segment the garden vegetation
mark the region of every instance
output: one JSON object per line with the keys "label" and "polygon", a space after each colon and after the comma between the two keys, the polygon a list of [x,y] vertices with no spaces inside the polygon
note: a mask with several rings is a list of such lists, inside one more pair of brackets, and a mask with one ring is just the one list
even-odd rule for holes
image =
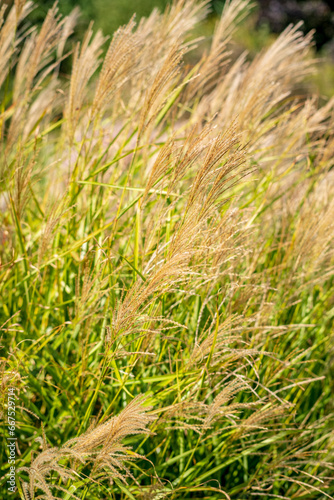
{"label": "garden vegetation", "polygon": [[[29,23],[32,2],[17,0],[10,10],[2,6],[0,40],[1,127],[0,258],[1,392],[3,431],[1,497],[7,496],[9,468],[6,439],[7,391],[16,388],[16,494],[20,499],[89,499],[318,499],[333,498],[334,435],[333,430],[333,344],[334,100],[319,106],[317,97],[301,95],[301,83],[316,67],[311,51],[312,34],[304,36],[299,26],[290,27],[251,61],[246,54],[233,56],[233,34],[252,7],[247,0],[227,1],[211,41],[194,39],[193,30],[208,14],[207,1],[177,0],[165,11],[119,28],[109,41],[90,25],[80,44],[70,45],[79,12],[61,18],[55,4],[39,29]],[[63,60],[72,72],[64,75]]]}

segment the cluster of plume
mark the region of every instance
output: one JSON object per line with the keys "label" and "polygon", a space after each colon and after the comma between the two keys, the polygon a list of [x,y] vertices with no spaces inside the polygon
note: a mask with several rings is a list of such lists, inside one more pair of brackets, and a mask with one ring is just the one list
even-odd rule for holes
{"label": "cluster of plume", "polygon": [[[131,473],[125,462],[140,458],[140,454],[129,453],[130,449],[122,444],[122,440],[127,436],[139,434],[150,434],[146,426],[156,418],[148,414],[142,406],[141,398],[135,398],[120,414],[99,425],[94,426],[84,433],[75,438],[70,439],[59,448],[48,448],[44,431],[42,442],[43,450],[32,461],[29,467],[22,467],[21,471],[28,471],[30,482],[22,484],[26,498],[35,498],[36,487],[44,491],[46,498],[53,499],[52,489],[67,491],[64,487],[56,484],[48,485],[46,478],[52,470],[57,472],[64,483],[68,480],[75,481],[79,475],[75,472],[76,464],[86,465],[91,464],[91,477],[103,475],[103,471],[108,471],[114,477],[124,481],[127,476],[132,477]],[[62,464],[64,461],[73,465],[67,467]],[[79,498],[73,495],[74,498]]]}
{"label": "cluster of plume", "polygon": [[[0,256],[4,322],[4,344],[8,351],[8,367],[18,371],[25,408],[18,473],[22,491],[27,500],[38,498],[126,498],[195,498],[192,493],[210,491],[214,498],[331,498],[334,493],[332,413],[328,399],[331,388],[333,355],[328,348],[333,317],[330,287],[333,276],[333,204],[334,100],[320,106],[317,98],[301,96],[301,84],[316,67],[312,57],[312,34],[304,36],[298,25],[287,29],[252,60],[245,53],[235,57],[232,35],[252,7],[247,0],[227,0],[209,45],[194,37],[193,30],[209,13],[209,1],[175,0],[164,13],[154,10],[150,16],[137,22],[134,17],[109,39],[90,25],[81,42],[71,43],[79,11],[62,18],[55,4],[39,28],[26,25],[33,3],[16,0],[10,10],[0,9],[0,89],[3,102],[0,113],[1,192]],[[326,314],[326,328],[315,330],[320,314]],[[36,380],[44,387],[42,393],[31,395]],[[323,392],[324,409],[319,411],[319,383]],[[62,64],[72,69],[64,79]],[[319,310],[314,304],[321,291]]]}

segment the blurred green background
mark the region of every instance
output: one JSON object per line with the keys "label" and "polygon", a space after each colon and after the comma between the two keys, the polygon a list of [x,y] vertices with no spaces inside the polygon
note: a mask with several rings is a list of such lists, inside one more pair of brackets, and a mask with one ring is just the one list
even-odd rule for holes
{"label": "blurred green background", "polygon": [[[251,57],[272,41],[275,36],[291,23],[295,24],[302,19],[304,25],[304,32],[314,31],[315,49],[320,57],[319,66],[320,72],[311,79],[312,91],[318,92],[321,96],[328,97],[334,95],[334,2],[327,0],[254,0],[253,15],[242,24],[237,33],[235,39],[240,50],[247,50]],[[111,35],[119,26],[128,22],[135,12],[137,21],[143,16],[148,16],[155,7],[163,11],[171,0],[59,0],[58,4],[60,12],[66,16],[75,6],[79,6],[81,15],[74,38],[81,39],[84,32],[90,22],[94,21],[94,29],[101,29],[105,35]],[[198,28],[196,35],[210,37],[213,31],[215,23],[224,6],[224,0],[211,0],[209,5],[210,13],[206,21]],[[32,23],[42,23],[49,8],[54,4],[54,0],[35,0],[36,7],[30,17]],[[8,3],[13,3],[13,0],[4,0]]]}
{"label": "blurred green background", "polygon": [[[96,28],[101,28],[105,34],[110,34],[114,31],[121,25],[127,23],[135,12],[138,18],[149,15],[153,8],[157,7],[162,10],[168,5],[168,0],[128,0],[124,1],[120,0],[60,0],[58,4],[60,12],[67,15],[75,6],[79,6],[82,14],[80,24],[82,28],[87,27],[88,23],[93,20]],[[47,11],[54,3],[54,0],[37,0],[38,6],[34,14],[35,19],[39,21],[44,18]]]}

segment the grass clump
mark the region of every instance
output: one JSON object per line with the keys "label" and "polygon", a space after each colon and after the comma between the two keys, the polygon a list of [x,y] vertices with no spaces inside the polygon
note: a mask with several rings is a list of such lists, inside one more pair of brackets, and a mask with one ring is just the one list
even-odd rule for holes
{"label": "grass clump", "polygon": [[[3,10],[0,36],[1,92],[1,166],[0,301],[3,440],[3,495],[7,487],[6,419],[8,386],[17,390],[17,488],[21,498],[129,499],[248,498],[321,499],[333,497],[333,296],[333,100],[320,108],[316,98],[296,95],[296,87],[314,68],[309,56],[311,36],[304,36],[298,26],[289,28],[250,62],[245,54],[232,61],[230,47],[234,31],[250,9],[247,0],[227,2],[208,49],[193,65],[183,64],[184,56],[202,41],[190,38],[193,27],[207,15],[207,1],[178,0],[162,14],[157,11],[136,25],[134,19],[115,33],[102,60],[106,39],[90,27],[81,43],[67,53],[68,42],[79,13],[61,19],[55,5],[38,31],[26,22],[33,4],[18,0],[8,13]],[[66,78],[61,73],[61,60],[71,57],[72,73]]]}

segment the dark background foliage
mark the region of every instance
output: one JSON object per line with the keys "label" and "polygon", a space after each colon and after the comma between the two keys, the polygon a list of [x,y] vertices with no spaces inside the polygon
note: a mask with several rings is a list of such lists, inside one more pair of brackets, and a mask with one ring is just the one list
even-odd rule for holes
{"label": "dark background foliage", "polygon": [[[257,11],[257,26],[266,25],[271,32],[278,33],[291,23],[296,23],[301,20],[304,22],[304,29],[307,33],[312,29],[316,29],[315,40],[318,49],[331,42],[334,36],[334,13],[333,2],[328,0],[258,0]],[[138,18],[149,15],[154,7],[164,9],[169,2],[164,0],[59,0],[59,9],[63,14],[67,14],[78,4],[82,13],[81,22],[82,30],[86,27],[89,21],[93,20],[96,27],[101,28],[106,34],[110,34],[119,26],[128,22],[135,11]],[[38,7],[34,10],[33,21],[42,21],[47,11],[53,4],[55,0],[37,0]],[[211,0],[211,16],[215,16],[221,12],[224,2],[220,0]]]}

